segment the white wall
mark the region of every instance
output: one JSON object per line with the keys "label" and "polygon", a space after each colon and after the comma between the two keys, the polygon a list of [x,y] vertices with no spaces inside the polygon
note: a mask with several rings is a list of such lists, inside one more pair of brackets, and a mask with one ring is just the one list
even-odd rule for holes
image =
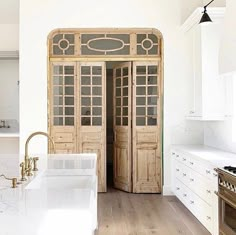
{"label": "white wall", "polygon": [[18,50],[19,48],[19,24],[0,24],[0,30],[1,34],[0,41],[0,51],[11,51]]}
{"label": "white wall", "polygon": [[18,84],[19,74],[19,60],[0,60],[0,119],[14,119],[19,120],[19,88],[17,82]]}
{"label": "white wall", "polygon": [[[20,151],[24,152],[24,144],[27,137],[30,133],[38,130],[47,131],[47,36],[54,28],[84,28],[109,27],[113,28],[126,27],[151,27],[159,29],[163,33],[164,41],[164,180],[165,186],[164,190],[168,191],[170,184],[170,159],[169,152],[171,143],[202,143],[203,137],[203,132],[199,123],[187,122],[184,117],[187,111],[188,96],[187,87],[191,71],[186,67],[189,65],[187,49],[185,45],[185,39],[183,34],[179,29],[181,21],[181,9],[179,0],[146,0],[144,5],[144,0],[122,0],[118,1],[102,0],[98,1],[94,0],[87,1],[69,0],[37,0],[31,1],[25,0],[21,0],[20,13],[20,78],[21,82],[20,91]],[[34,141],[31,145],[31,152],[46,152],[46,141]]]}
{"label": "white wall", "polygon": [[[0,119],[18,119],[19,115],[19,104],[18,106],[19,97],[17,81],[19,80],[19,60],[0,60]],[[1,34],[0,41],[0,51],[14,51],[19,50],[19,24],[0,24],[0,30]]]}
{"label": "white wall", "polygon": [[[17,82],[19,79],[19,60],[0,60],[0,119],[14,119],[19,120],[19,92]],[[17,20],[18,16],[14,10],[10,12],[13,14],[13,18],[8,15],[8,17],[3,19],[3,15],[7,16],[5,11],[0,17],[0,23],[4,22],[6,24],[0,24],[0,30],[1,34],[0,41],[0,51],[14,51],[19,50],[19,24],[17,24]],[[0,154],[13,153],[19,153],[19,138],[6,138],[0,137]],[[11,0],[9,4],[13,4],[13,1]],[[0,13],[4,10],[1,8]]]}

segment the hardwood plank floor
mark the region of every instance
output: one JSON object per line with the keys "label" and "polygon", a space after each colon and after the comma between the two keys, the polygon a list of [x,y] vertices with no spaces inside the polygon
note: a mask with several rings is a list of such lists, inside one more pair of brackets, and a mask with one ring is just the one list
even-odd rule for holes
{"label": "hardwood plank floor", "polygon": [[130,194],[111,188],[110,187],[107,193],[100,193],[98,196],[98,228],[97,235],[181,235],[211,235],[185,207],[175,196],[169,196],[165,197],[157,194]]}

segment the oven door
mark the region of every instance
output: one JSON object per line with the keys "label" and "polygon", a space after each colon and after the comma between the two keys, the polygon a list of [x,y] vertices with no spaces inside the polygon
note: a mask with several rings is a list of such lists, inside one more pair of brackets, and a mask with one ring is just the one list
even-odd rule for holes
{"label": "oven door", "polygon": [[226,235],[236,235],[236,205],[234,201],[230,200],[231,198],[233,199],[229,193],[226,193],[229,195],[221,194],[221,191],[219,194],[218,192],[219,200],[219,222],[220,230],[221,234]]}

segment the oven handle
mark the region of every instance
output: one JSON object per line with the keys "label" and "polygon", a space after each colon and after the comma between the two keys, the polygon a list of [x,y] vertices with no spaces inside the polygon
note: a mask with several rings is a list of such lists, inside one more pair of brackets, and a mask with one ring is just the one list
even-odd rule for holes
{"label": "oven handle", "polygon": [[218,192],[215,192],[216,195],[226,202],[233,207],[236,208],[236,204],[227,199],[227,198]]}

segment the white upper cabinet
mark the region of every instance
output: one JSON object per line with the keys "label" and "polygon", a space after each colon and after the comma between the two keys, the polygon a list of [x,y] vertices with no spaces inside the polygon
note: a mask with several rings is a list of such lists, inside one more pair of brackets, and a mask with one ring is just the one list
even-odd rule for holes
{"label": "white upper cabinet", "polygon": [[[186,37],[191,40],[192,50],[190,53],[190,59],[193,65],[192,67],[191,86],[189,111],[188,111],[186,119],[197,120],[223,120],[225,117],[225,81],[219,77],[219,65],[218,61],[219,57],[219,48],[221,36],[221,21],[213,19],[213,23],[207,24],[199,24],[195,21],[198,17],[193,18],[193,15],[197,16],[200,11],[195,11],[191,17],[184,22]],[[191,20],[193,22],[192,27],[190,24]],[[223,18],[223,9],[221,15]],[[186,23],[188,28],[186,31]],[[217,15],[219,18],[219,11]]]}

